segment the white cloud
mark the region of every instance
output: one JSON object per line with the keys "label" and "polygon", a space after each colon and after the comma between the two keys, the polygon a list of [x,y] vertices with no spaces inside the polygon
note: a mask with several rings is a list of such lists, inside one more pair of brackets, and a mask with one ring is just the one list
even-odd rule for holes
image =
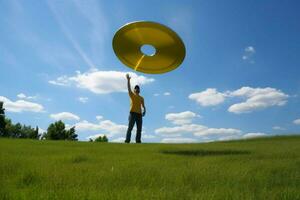
{"label": "white cloud", "polygon": [[98,123],[91,123],[85,120],[83,120],[73,125],[76,129],[78,131],[103,131],[107,136],[111,136],[121,134],[125,134],[127,130],[127,126],[125,125],[117,124],[109,120],[105,120],[101,121]]}
{"label": "white cloud", "polygon": [[155,129],[155,133],[163,136],[172,137],[178,137],[182,135],[183,134],[192,134],[195,136],[201,137],[203,139],[207,139],[212,136],[216,137],[235,136],[240,136],[242,133],[242,131],[238,129],[228,128],[209,128],[209,127],[198,124],[192,124],[191,122],[193,118],[197,116],[196,114],[190,111],[185,111],[187,112],[175,113],[170,113],[166,115],[166,120],[167,120],[171,121],[174,125],[175,124],[179,126],[169,127],[163,127]]}
{"label": "white cloud", "polygon": [[22,99],[27,97],[26,96],[26,95],[22,93],[21,93],[17,95],[17,97]]}
{"label": "white cloud", "polygon": [[241,138],[241,135],[226,135],[228,136],[223,136],[218,138],[219,141],[225,141],[232,140],[236,140]]}
{"label": "white cloud", "polygon": [[255,51],[254,47],[250,46],[246,47],[245,50],[246,52],[255,53]]}
{"label": "white cloud", "polygon": [[172,94],[169,92],[165,92],[161,94],[157,93],[152,94],[156,97],[161,95],[166,96],[170,96]]}
{"label": "white cloud", "polygon": [[[206,141],[206,142],[218,140],[222,141],[225,140],[232,140],[244,138],[251,138],[256,137],[267,136],[267,134],[258,132],[256,133],[251,133],[243,134],[243,131],[239,130],[240,129],[226,128],[210,128],[202,125],[196,124],[184,124],[184,125],[172,127],[165,127],[159,128],[155,130],[155,133],[169,138],[162,139],[162,143],[163,142],[169,143],[176,142],[180,143],[184,137],[181,136],[184,134],[192,134],[197,137],[201,137],[201,141]],[[189,138],[196,141],[198,141],[197,140],[193,138]],[[187,142],[190,140],[186,141]]]}
{"label": "white cloud", "polygon": [[282,106],[286,104],[289,96],[278,89],[269,87],[263,88],[242,87],[242,88],[232,91],[227,91],[222,93],[217,91],[215,88],[209,88],[202,92],[190,94],[189,97],[190,99],[194,100],[203,106],[212,106],[217,105],[225,101],[226,98],[236,98],[238,97],[246,99],[244,102],[234,104],[229,107],[228,111],[236,114],[245,113],[249,113],[256,110],[259,110],[274,106]]}
{"label": "white cloud", "polygon": [[208,128],[208,127],[196,124],[184,124],[184,125],[172,127],[163,127],[156,129],[155,128],[155,133],[158,134],[166,136],[170,136],[174,137],[179,136],[182,134],[187,133],[192,133],[201,131]]}
{"label": "white cloud", "polygon": [[229,128],[206,128],[208,129],[204,129],[200,131],[195,132],[194,135],[197,136],[224,136],[235,135],[239,135],[243,132],[241,130]]}
{"label": "white cloud", "polygon": [[99,121],[103,119],[104,117],[100,115],[99,115],[95,117],[97,118],[96,119]]}
{"label": "white cloud", "polygon": [[199,142],[195,139],[191,138],[163,138],[161,141],[161,143],[194,143]]}
{"label": "white cloud", "polygon": [[39,132],[38,130],[39,134],[42,134],[48,131],[39,127]]}
{"label": "white cloud", "polygon": [[239,134],[235,135],[230,135],[218,138],[218,140],[223,141],[230,140],[245,139],[254,138],[267,136],[269,134],[263,133],[258,132],[256,133],[248,133],[243,135]]}
{"label": "white cloud", "polygon": [[214,106],[224,102],[226,95],[217,91],[215,88],[209,88],[204,91],[197,93],[193,93],[189,95],[189,99],[193,100],[200,104],[202,106]]}
{"label": "white cloud", "polygon": [[59,77],[55,80],[48,81],[51,84],[63,86],[71,86],[75,85],[76,87],[86,89],[94,93],[99,94],[105,94],[115,92],[127,92],[127,87],[125,75],[129,73],[132,78],[131,81],[132,86],[136,85],[136,84],[140,85],[144,85],[152,82],[155,80],[152,78],[148,78],[144,76],[136,75],[138,74],[130,72],[110,71],[99,71],[95,69],[84,73],[77,72],[76,76],[69,76],[71,77],[65,76]]}
{"label": "white cloud", "polygon": [[244,53],[242,57],[243,60],[249,60],[250,63],[254,63],[253,57],[256,52],[253,46],[249,46],[244,49]]}
{"label": "white cloud", "polygon": [[274,88],[266,87],[268,88],[259,88],[243,87],[230,93],[231,96],[248,98],[245,102],[244,102],[231,105],[228,109],[229,112],[232,112],[237,114],[244,113],[248,113],[253,111],[262,109],[273,106],[281,106],[285,105],[287,101],[288,95]]}
{"label": "white cloud", "polygon": [[99,124],[91,123],[85,120],[84,120],[82,121],[81,121],[73,125],[74,126],[76,127],[76,130],[81,131],[97,131],[101,130],[101,128]]}
{"label": "white cloud", "polygon": [[68,76],[63,76],[59,77],[55,80],[50,80],[49,83],[54,85],[63,86],[70,86],[71,84]]}
{"label": "white cloud", "polygon": [[273,126],[272,129],[275,130],[287,130],[285,128],[278,126]]}
{"label": "white cloud", "polygon": [[125,137],[118,137],[120,138],[116,138],[111,141],[111,142],[118,143],[124,143],[125,139]]}
{"label": "white cloud", "polygon": [[23,100],[12,101],[9,99],[3,96],[0,96],[0,101],[4,102],[4,108],[9,112],[26,112],[24,111],[33,112],[44,112],[44,107],[41,105],[40,104],[27,101]]}
{"label": "white cloud", "polygon": [[148,134],[142,134],[142,138],[145,139],[151,139],[156,138],[156,136]]}
{"label": "white cloud", "polygon": [[36,96],[27,96],[23,93],[21,93],[17,95],[18,98],[23,99],[28,99],[28,100],[32,99],[36,99],[38,97]]}
{"label": "white cloud", "polygon": [[198,124],[183,124],[185,125],[170,127],[162,127],[157,129],[156,128],[154,132],[161,135],[166,136],[178,137],[179,136],[186,133],[191,133],[196,136],[204,137],[211,136],[220,136],[237,135],[241,135],[242,131],[238,129],[228,128],[209,128],[205,126]]}
{"label": "white cloud", "polygon": [[300,118],[295,120],[292,122],[297,125],[300,125]]}
{"label": "white cloud", "polygon": [[200,115],[198,115],[193,112],[189,111],[184,111],[186,112],[174,113],[170,113],[166,114],[165,119],[170,121],[174,124],[178,125],[187,124],[191,123],[194,118],[198,116]]}
{"label": "white cloud", "polygon": [[82,102],[83,103],[87,103],[88,101],[88,97],[78,97],[78,101]]}
{"label": "white cloud", "polygon": [[266,133],[262,133],[259,132],[255,133],[248,133],[244,135],[243,134],[243,138],[253,138],[267,136],[267,134]]}
{"label": "white cloud", "polygon": [[122,134],[126,133],[127,129],[127,126],[125,125],[117,124],[109,120],[103,120],[105,121],[101,121],[99,125],[100,125],[101,129],[103,129],[103,130],[108,132],[110,134]]}
{"label": "white cloud", "polygon": [[50,117],[51,118],[55,120],[76,120],[76,121],[80,120],[80,117],[72,113],[68,112],[60,112],[62,113],[51,114]]}
{"label": "white cloud", "polygon": [[[109,120],[103,120],[103,116],[98,115],[96,118],[99,122],[93,123],[89,122],[85,120],[79,122],[74,124],[75,125],[68,125],[68,127],[70,127],[75,126],[76,130],[76,131],[80,132],[89,131],[87,132],[98,131],[96,132],[100,131],[102,132],[94,135],[89,135],[86,139],[92,138],[93,139],[99,136],[101,136],[105,135],[109,138],[109,142],[119,142],[123,143],[126,139],[124,137],[114,138],[115,136],[124,135],[126,134],[127,130],[127,125],[118,124]],[[145,131],[142,131],[142,138],[149,139],[157,137],[155,136],[146,134]],[[137,131],[134,127],[133,132]]]}

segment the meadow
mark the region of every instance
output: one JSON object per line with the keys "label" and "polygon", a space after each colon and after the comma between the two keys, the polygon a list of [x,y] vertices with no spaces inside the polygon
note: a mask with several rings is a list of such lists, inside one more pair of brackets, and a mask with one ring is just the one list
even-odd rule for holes
{"label": "meadow", "polygon": [[217,142],[197,144],[128,144],[56,141],[41,141],[25,139],[0,139],[0,200],[11,199],[60,199],[126,199],[130,200],[137,199],[201,199],[205,200],[216,199],[224,200],[229,199],[244,200],[253,199],[286,199],[295,200],[300,199],[300,136],[280,136],[275,137],[223,142]]}

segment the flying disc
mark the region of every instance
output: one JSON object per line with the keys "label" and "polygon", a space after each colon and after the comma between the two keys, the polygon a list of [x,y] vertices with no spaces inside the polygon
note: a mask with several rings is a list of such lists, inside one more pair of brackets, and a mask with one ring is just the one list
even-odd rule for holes
{"label": "flying disc", "polygon": [[[177,68],[183,61],[185,57],[185,47],[183,42],[179,36],[172,30],[168,27],[159,23],[147,21],[140,21],[136,22],[129,23],[120,28],[115,34],[113,40],[113,48],[116,55],[123,64],[137,71],[145,73],[154,74],[159,74],[168,72],[173,70]],[[155,48],[155,53],[151,55],[143,53],[141,49],[145,45],[150,45]]]}

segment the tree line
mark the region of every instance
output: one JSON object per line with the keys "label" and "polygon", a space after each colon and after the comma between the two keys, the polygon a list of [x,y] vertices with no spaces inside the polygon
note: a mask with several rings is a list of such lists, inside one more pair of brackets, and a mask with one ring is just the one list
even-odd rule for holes
{"label": "tree line", "polygon": [[3,102],[0,102],[0,137],[19,138],[41,139],[56,140],[77,140],[78,135],[76,134],[75,127],[73,127],[67,130],[64,123],[62,121],[58,121],[51,124],[49,126],[46,133],[41,134],[39,133],[39,129],[38,127],[34,127],[23,125],[19,123],[14,124],[11,120],[6,117],[5,116],[5,110],[3,107]]}
{"label": "tree line", "polygon": [[[41,134],[40,135],[38,126],[34,127],[23,125],[19,123],[14,124],[12,121],[5,116],[5,110],[3,107],[3,102],[0,102],[0,137],[17,138],[43,139],[50,140],[67,140],[76,141],[78,140],[78,136],[76,133],[75,127],[71,127],[70,129],[66,129],[65,123],[60,120],[50,124],[46,132],[45,132]],[[108,138],[104,135],[103,137],[100,136],[94,140],[92,141],[99,142],[108,142]]]}
{"label": "tree line", "polygon": [[[65,140],[76,141],[78,140],[78,136],[76,133],[75,127],[71,127],[70,129],[67,129],[63,121],[60,120],[50,124],[47,129],[47,131],[41,134],[40,134],[38,126],[34,127],[23,125],[19,123],[14,124],[12,121],[5,116],[5,110],[3,107],[3,102],[0,101],[0,137],[17,138],[28,138],[32,139],[53,140]],[[100,136],[92,140],[90,138],[90,142],[108,142],[108,138],[104,135],[105,136]]]}

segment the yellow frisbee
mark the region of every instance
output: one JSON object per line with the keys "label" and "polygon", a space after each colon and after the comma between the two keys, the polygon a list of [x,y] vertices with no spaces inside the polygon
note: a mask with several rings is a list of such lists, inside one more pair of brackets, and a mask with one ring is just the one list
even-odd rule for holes
{"label": "yellow frisbee", "polygon": [[[179,36],[175,32],[169,28],[161,24],[155,22],[143,21],[140,21],[129,23],[120,28],[115,34],[113,40],[113,48],[115,53],[122,63],[131,68],[137,71],[145,73],[154,74],[159,74],[168,72],[173,70],[177,68],[183,61],[185,57],[185,47],[183,42]],[[145,45],[152,45],[155,49],[155,53],[151,55],[143,53],[141,48]]]}

